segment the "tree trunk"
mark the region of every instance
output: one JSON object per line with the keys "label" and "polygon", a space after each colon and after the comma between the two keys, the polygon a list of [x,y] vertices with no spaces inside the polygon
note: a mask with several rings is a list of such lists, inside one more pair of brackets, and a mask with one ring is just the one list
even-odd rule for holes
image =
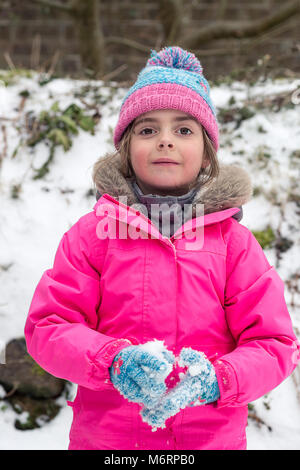
{"label": "tree trunk", "polygon": [[165,45],[173,45],[177,43],[180,37],[182,28],[183,6],[182,0],[161,0],[159,3],[159,18],[161,22],[164,32],[164,41]]}
{"label": "tree trunk", "polygon": [[100,4],[100,0],[74,0],[73,4],[72,13],[74,19],[75,27],[78,33],[79,41],[80,54],[84,68],[93,71],[98,79],[105,73],[105,43],[99,18]]}

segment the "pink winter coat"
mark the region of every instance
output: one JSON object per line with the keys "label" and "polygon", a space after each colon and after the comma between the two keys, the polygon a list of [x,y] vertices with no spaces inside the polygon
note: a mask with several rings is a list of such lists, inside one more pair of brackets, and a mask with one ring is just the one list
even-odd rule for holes
{"label": "pink winter coat", "polygon": [[[25,335],[29,353],[49,373],[78,384],[78,392],[72,407],[74,416],[70,434],[70,449],[190,449],[246,449],[247,403],[264,395],[280,384],[296,368],[299,346],[284,299],[284,285],[274,268],[268,262],[259,244],[249,230],[232,217],[249,198],[249,180],[244,171],[233,166],[223,166],[215,187],[200,190],[195,200],[205,205],[205,216],[191,219],[169,239],[162,236],[149,219],[129,206],[135,201],[132,190],[121,175],[114,160],[106,157],[98,177],[98,187],[102,195],[91,212],[83,216],[64,234],[57,251],[53,267],[44,273],[34,293],[25,328]],[[221,397],[215,404],[186,408],[166,422],[167,428],[154,432],[139,416],[140,405],[125,400],[111,383],[108,369],[115,355],[130,341],[134,344],[143,343],[153,339],[164,340],[166,346],[178,356],[182,347],[189,346],[205,353],[215,366]],[[204,226],[203,246],[190,238],[192,228]],[[119,193],[128,196],[128,205],[117,202]],[[172,374],[176,383],[179,369]],[[109,226],[110,236],[105,237]],[[134,238],[131,233],[141,234]],[[168,384],[173,383],[170,375]]]}

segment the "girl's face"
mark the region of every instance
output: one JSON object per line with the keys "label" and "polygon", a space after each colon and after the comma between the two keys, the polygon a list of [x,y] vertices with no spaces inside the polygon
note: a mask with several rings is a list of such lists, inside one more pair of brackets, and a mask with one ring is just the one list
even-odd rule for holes
{"label": "girl's face", "polygon": [[162,195],[182,195],[189,191],[189,185],[195,181],[201,168],[207,166],[210,162],[203,160],[204,144],[202,128],[199,122],[189,115],[180,111],[166,109],[147,112],[137,118],[134,124],[130,144],[130,158],[137,182],[144,194],[152,193]]}

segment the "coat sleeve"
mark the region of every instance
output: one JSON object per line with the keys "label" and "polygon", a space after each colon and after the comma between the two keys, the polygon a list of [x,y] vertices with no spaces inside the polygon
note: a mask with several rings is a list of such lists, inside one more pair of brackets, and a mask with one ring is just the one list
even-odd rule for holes
{"label": "coat sleeve", "polygon": [[274,268],[269,264],[261,247],[251,232],[236,221],[232,221],[233,229],[227,243],[227,278],[225,292],[225,303],[224,307],[227,323],[237,347],[231,352],[223,356],[214,364],[220,389],[220,398],[217,403],[216,407],[231,406],[243,406],[271,391],[290,375],[295,368],[299,359],[300,346],[293,329],[291,320],[284,297],[284,284]]}
{"label": "coat sleeve", "polygon": [[101,390],[109,380],[109,373],[108,369],[115,355],[125,346],[131,345],[130,341],[111,337],[97,332],[98,317],[97,312],[100,302],[100,265],[104,255],[99,248],[93,225],[89,224],[90,219],[84,216],[64,234],[57,250],[52,268],[44,272],[35,290],[25,325],[25,336],[28,352],[40,366],[53,375],[94,390]]}

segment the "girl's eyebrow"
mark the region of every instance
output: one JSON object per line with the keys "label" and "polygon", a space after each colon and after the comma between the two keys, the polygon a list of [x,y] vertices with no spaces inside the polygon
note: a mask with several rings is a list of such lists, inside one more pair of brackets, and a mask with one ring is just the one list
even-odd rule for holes
{"label": "girl's eyebrow", "polygon": [[195,117],[191,116],[179,116],[174,119],[176,122],[181,121],[191,120],[196,122],[199,123],[199,122]]}
{"label": "girl's eyebrow", "polygon": [[[189,120],[195,121],[195,122],[199,123],[199,122],[195,117],[191,116],[184,115],[182,116],[178,116],[174,118],[175,123],[176,122],[179,122]],[[136,126],[141,123],[147,122],[150,123],[155,123],[159,122],[159,120],[154,118],[146,117],[144,118],[139,119],[133,124]]]}
{"label": "girl's eyebrow", "polygon": [[157,119],[151,118],[141,118],[134,122],[134,126],[136,126],[141,123],[148,122],[150,123],[157,122]]}

